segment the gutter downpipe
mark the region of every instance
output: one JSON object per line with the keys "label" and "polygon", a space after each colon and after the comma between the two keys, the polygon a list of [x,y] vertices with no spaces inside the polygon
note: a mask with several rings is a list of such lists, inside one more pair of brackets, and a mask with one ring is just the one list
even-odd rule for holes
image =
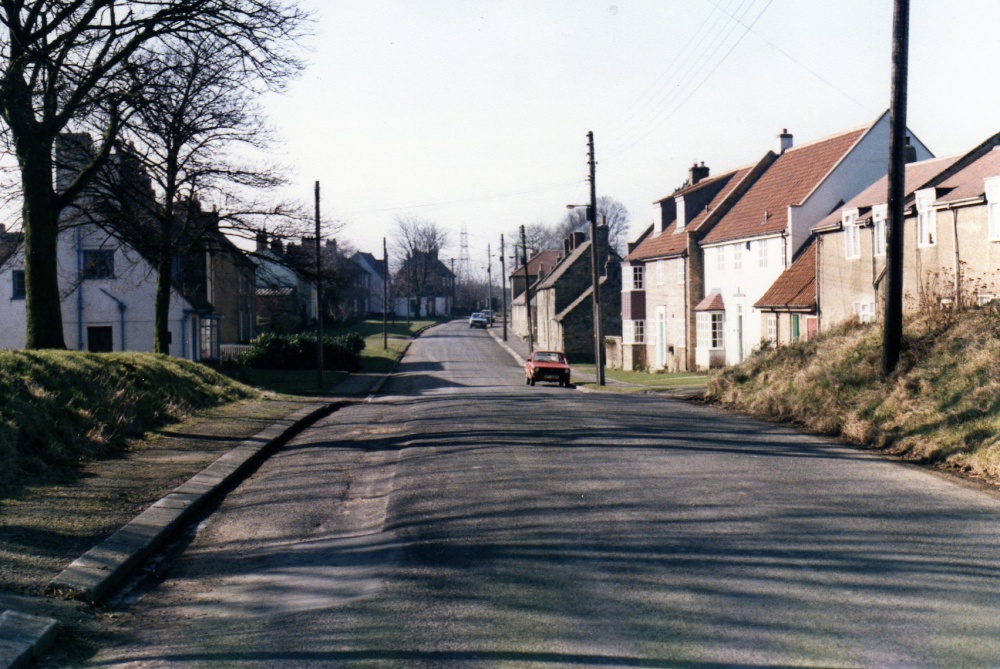
{"label": "gutter downpipe", "polygon": [[121,350],[123,353],[126,349],[125,322],[125,313],[127,305],[110,293],[102,288],[99,288],[100,291],[114,301],[118,307],[120,315],[120,330]]}
{"label": "gutter downpipe", "polygon": [[81,237],[81,229],[78,225],[76,229],[76,244],[77,266],[78,273],[77,278],[77,349],[82,351],[84,349],[83,342],[83,313],[84,309],[83,304],[83,257]]}

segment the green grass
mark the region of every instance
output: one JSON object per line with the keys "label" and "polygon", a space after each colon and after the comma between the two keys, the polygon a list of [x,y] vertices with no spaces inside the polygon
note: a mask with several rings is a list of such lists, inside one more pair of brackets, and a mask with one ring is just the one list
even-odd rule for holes
{"label": "green grass", "polygon": [[404,321],[399,321],[395,324],[388,322],[388,348],[385,348],[382,321],[369,320],[337,331],[339,333],[353,330],[365,336],[366,348],[361,352],[362,364],[362,371],[368,373],[388,373],[394,365],[397,358],[414,334],[421,329],[440,322],[436,320],[426,320],[412,321],[409,325]]}
{"label": "green grass", "polygon": [[160,355],[131,353],[102,354],[62,351],[0,351],[0,498],[25,485],[72,475],[84,459],[117,455],[127,448],[128,441],[152,428],[177,420],[196,410],[255,396],[258,392],[200,364]]}
{"label": "green grass", "polygon": [[[642,387],[633,389],[625,388],[615,388],[621,391],[628,392],[645,392],[651,390],[670,390],[694,388],[702,388],[706,386],[708,376],[704,374],[680,373],[652,373],[610,369],[605,368],[605,380],[613,380],[636,385]],[[595,375],[595,365],[573,365],[572,368],[591,376]]]}

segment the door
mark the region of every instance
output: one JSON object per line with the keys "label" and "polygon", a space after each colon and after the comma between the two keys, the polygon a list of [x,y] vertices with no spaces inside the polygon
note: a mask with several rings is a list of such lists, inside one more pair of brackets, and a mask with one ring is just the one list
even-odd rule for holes
{"label": "door", "polygon": [[660,368],[666,368],[667,364],[666,355],[667,357],[666,332],[666,306],[656,306],[657,336],[657,366]]}

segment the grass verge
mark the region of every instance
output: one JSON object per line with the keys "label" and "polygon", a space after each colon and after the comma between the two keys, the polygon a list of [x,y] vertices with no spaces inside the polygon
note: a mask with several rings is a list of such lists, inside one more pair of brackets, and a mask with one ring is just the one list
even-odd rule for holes
{"label": "grass verge", "polygon": [[1000,368],[1000,314],[993,308],[986,308],[957,312],[936,312],[909,319],[905,325],[903,353],[897,371],[887,379],[881,373],[882,332],[877,325],[845,325],[809,342],[760,351],[741,364],[712,376],[705,397],[719,404],[759,416],[797,423],[824,433],[837,435],[855,443],[876,447],[908,459],[958,471],[996,483],[1000,482]]}
{"label": "grass verge", "polygon": [[[704,388],[707,383],[708,376],[704,374],[680,373],[654,373],[630,371],[613,369],[605,369],[605,380],[612,380],[634,385],[633,387],[611,386],[606,386],[606,389],[621,392],[652,392]],[[579,365],[573,364],[573,370],[593,376],[596,372],[595,365]],[[578,384],[580,385],[596,387],[596,384]]]}

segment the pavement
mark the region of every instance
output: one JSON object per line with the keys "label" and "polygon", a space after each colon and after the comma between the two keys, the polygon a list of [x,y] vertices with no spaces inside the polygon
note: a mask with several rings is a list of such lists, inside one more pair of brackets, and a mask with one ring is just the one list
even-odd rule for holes
{"label": "pavement", "polygon": [[[133,520],[73,562],[47,585],[49,595],[95,604],[105,601],[115,593],[117,588],[140,568],[146,559],[162,547],[200,512],[223,493],[236,485],[276,449],[317,420],[335,411],[344,404],[377,394],[391,374],[352,374],[342,378],[328,391],[320,405],[307,406],[279,420],[226,453],[206,468],[156,502]],[[19,669],[29,666],[50,648],[58,633],[59,623],[55,618],[29,614],[10,607],[17,606],[21,598],[3,597],[0,616],[0,669]],[[406,352],[405,348],[396,360],[397,365]]]}

